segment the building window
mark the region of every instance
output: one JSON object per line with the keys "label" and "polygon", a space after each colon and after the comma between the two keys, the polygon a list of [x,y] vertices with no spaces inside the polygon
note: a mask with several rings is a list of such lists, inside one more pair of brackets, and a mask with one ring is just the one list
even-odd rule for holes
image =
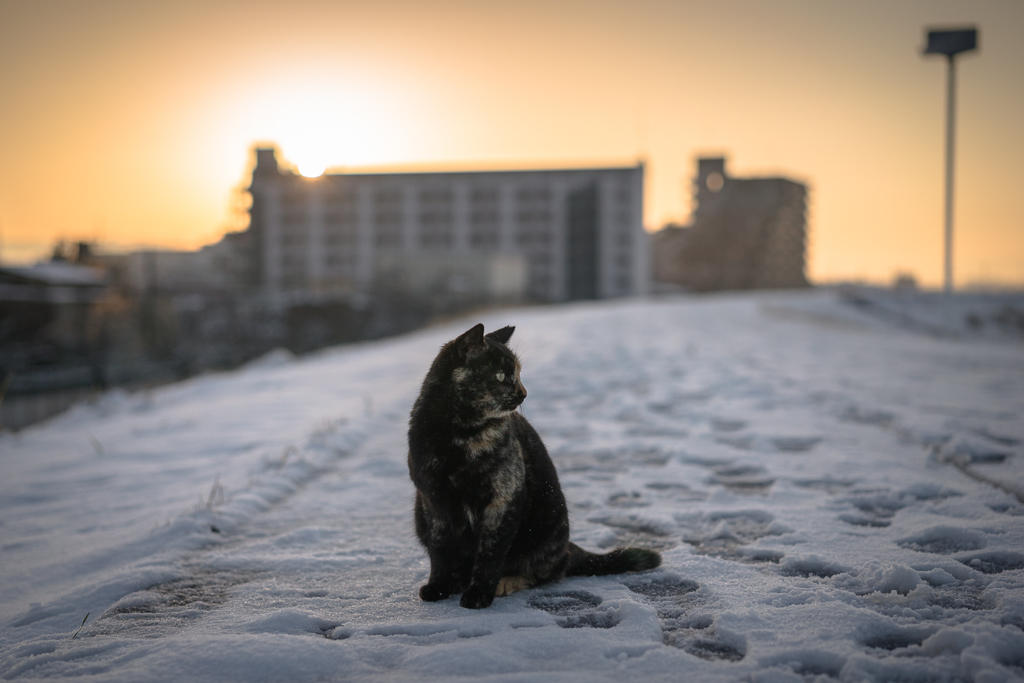
{"label": "building window", "polygon": [[476,188],[470,192],[470,243],[473,247],[483,249],[496,249],[500,242],[500,226],[499,193],[498,188]]}
{"label": "building window", "polygon": [[284,211],[282,215],[282,223],[286,228],[290,228],[305,225],[307,221],[307,212],[302,208],[292,208]]}
{"label": "building window", "polygon": [[282,205],[285,207],[305,207],[307,200],[306,194],[304,192],[297,190],[292,190],[282,194],[281,199]]}
{"label": "building window", "polygon": [[355,206],[357,202],[358,196],[354,189],[350,188],[338,188],[328,193],[325,198],[325,202],[329,207],[340,206]]}
{"label": "building window", "polygon": [[401,190],[393,188],[377,190],[373,196],[375,239],[377,246],[394,248],[402,245],[402,221],[403,211]]}
{"label": "building window", "polygon": [[328,248],[325,260],[329,276],[336,277],[342,275],[346,275],[351,271],[355,264],[355,254],[353,250],[342,248]]}
{"label": "building window", "polygon": [[453,201],[451,189],[447,188],[432,188],[421,190],[418,196],[418,200],[420,232],[419,236],[421,246],[429,248],[436,247],[449,247],[454,243],[452,207]]}
{"label": "building window", "polygon": [[522,188],[517,193],[516,217],[518,226],[517,242],[524,248],[545,248],[552,241],[551,228],[551,192],[549,188],[542,187],[538,188]]}
{"label": "building window", "polygon": [[351,201],[329,203],[324,219],[324,240],[327,245],[339,245],[352,246],[357,243],[359,229],[357,209],[353,196]]}
{"label": "building window", "polygon": [[308,233],[304,226],[294,227],[281,235],[281,243],[286,249],[290,247],[304,247],[307,242],[308,237]]}
{"label": "building window", "polygon": [[305,240],[301,242],[296,241],[286,244],[282,251],[281,264],[282,284],[286,287],[304,287],[308,282],[307,252],[305,248]]}

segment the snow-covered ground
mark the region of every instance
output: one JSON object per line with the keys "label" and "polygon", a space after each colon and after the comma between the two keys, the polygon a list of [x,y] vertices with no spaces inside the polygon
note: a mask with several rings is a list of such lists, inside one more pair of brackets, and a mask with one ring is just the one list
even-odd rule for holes
{"label": "snow-covered ground", "polygon": [[[114,394],[21,433],[0,435],[0,675],[5,679],[252,681],[407,680],[582,681],[1015,680],[1024,675],[1024,506],[1012,492],[1024,491],[1024,345],[981,334],[949,338],[906,327],[827,291],[613,302],[500,311],[376,343],[334,349],[297,360],[280,351],[234,373],[206,376],[141,395]],[[574,542],[594,550],[628,543],[662,549],[664,567],[643,574],[573,579],[497,599],[487,611],[463,610],[455,598],[427,604],[416,597],[430,567],[411,530],[412,487],[405,466],[405,422],[420,381],[439,346],[480,320],[490,329],[512,323],[529,395],[523,410],[547,442],[569,502]]]}

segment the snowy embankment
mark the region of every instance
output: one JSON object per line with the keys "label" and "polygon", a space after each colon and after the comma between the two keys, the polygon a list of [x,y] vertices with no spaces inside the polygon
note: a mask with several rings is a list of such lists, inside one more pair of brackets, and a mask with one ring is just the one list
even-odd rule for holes
{"label": "snowy embankment", "polygon": [[423,375],[440,345],[470,326],[476,318],[378,343],[335,349],[296,361],[280,353],[234,373],[203,377],[142,395],[115,394],[34,428],[0,438],[0,673],[5,679],[72,678],[84,680],[430,680],[808,680],[1012,680],[1024,676],[1024,509],[1013,493],[1024,486],[1024,351],[1019,342],[938,338],[907,330],[823,291],[590,304],[496,312],[479,317],[489,329],[513,323],[529,396],[523,410],[547,441],[569,502],[574,541],[593,550],[629,543],[662,549],[665,566],[644,574],[574,579],[498,599],[487,611],[463,610],[456,599],[424,604],[416,595],[430,568],[411,531],[411,486],[405,467],[405,420]]}

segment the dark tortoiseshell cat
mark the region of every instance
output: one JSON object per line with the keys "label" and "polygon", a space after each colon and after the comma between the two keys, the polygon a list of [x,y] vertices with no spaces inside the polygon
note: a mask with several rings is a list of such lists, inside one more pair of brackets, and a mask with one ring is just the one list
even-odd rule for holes
{"label": "dark tortoiseshell cat", "polygon": [[477,325],[443,347],[428,372],[410,417],[408,465],[416,488],[414,528],[429,555],[431,566],[429,581],[419,589],[422,600],[437,601],[462,592],[460,604],[468,608],[486,608],[496,597],[572,575],[603,575],[657,567],[662,559],[656,551],[623,547],[604,555],[590,553],[569,542],[568,512],[554,466],[538,434],[516,409],[528,395],[520,380],[520,362],[506,344],[515,329],[508,326],[484,336],[484,325]]}

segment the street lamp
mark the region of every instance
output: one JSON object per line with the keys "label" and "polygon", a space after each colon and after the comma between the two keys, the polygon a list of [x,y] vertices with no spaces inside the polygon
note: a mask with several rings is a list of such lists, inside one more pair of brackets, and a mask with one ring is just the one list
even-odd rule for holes
{"label": "street lamp", "polygon": [[950,30],[930,30],[927,34],[927,45],[923,54],[944,54],[948,61],[947,96],[946,157],[945,190],[945,244],[944,289],[946,294],[950,294],[953,288],[952,255],[953,203],[954,158],[955,104],[955,56],[962,52],[971,51],[977,49],[977,28],[970,27]]}

